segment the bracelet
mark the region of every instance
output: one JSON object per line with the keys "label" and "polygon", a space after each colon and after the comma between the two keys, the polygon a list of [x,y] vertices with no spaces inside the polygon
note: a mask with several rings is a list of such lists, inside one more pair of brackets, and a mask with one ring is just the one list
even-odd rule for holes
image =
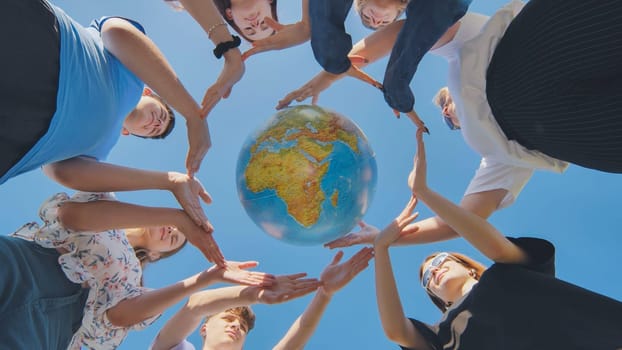
{"label": "bracelet", "polygon": [[239,36],[233,35],[232,34],[233,39],[234,40],[230,41],[219,43],[213,51],[214,54],[216,58],[220,59],[223,55],[225,53],[229,50],[233,48],[237,48],[241,44],[241,40]]}
{"label": "bracelet", "polygon": [[226,25],[227,24],[223,22],[219,22],[219,23],[212,25],[207,31],[208,38],[210,38],[213,30],[214,30],[218,27],[222,25]]}

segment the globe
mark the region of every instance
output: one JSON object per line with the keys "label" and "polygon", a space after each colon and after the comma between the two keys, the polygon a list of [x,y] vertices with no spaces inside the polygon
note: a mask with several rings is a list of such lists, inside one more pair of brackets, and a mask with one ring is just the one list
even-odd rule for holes
{"label": "globe", "polygon": [[348,233],[364,216],[374,196],[377,177],[375,155],[364,134],[357,125],[347,118],[335,112],[315,106],[301,105],[281,110],[247,138],[239,154],[236,171],[237,189],[242,204],[249,217],[267,234],[284,242],[299,245],[312,245],[325,243]]}

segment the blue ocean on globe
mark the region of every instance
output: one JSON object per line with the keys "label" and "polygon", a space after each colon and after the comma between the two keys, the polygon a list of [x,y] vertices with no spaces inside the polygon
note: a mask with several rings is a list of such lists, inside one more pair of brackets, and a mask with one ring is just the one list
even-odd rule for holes
{"label": "blue ocean on globe", "polygon": [[239,154],[236,171],[237,190],[242,204],[250,218],[265,232],[283,242],[300,245],[313,245],[322,244],[342,236],[351,231],[362,218],[371,204],[377,180],[375,155],[364,134],[357,125],[347,118],[335,112],[316,106],[301,105],[281,110],[247,138]]}

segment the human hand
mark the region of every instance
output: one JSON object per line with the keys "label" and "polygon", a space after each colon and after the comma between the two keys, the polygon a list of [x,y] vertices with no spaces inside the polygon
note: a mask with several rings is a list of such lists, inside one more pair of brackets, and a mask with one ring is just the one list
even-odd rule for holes
{"label": "human hand", "polygon": [[315,105],[317,103],[320,93],[327,89],[334,82],[347,75],[353,76],[354,77],[381,89],[382,89],[382,85],[356,67],[355,64],[367,63],[367,59],[365,57],[357,55],[353,55],[348,57],[352,64],[349,70],[342,74],[333,74],[326,71],[323,71],[319,73],[312,79],[300,88],[291,92],[278,102],[276,109],[279,110],[289,106],[293,100],[301,102],[310,97],[312,97],[311,103]]}
{"label": "human hand", "polygon": [[226,262],[223,255],[213,237],[212,233],[213,229],[209,231],[195,224],[191,218],[184,212],[180,211],[180,215],[181,219],[176,221],[175,225],[179,231],[183,233],[189,243],[198,248],[208,261],[215,263],[218,266],[224,267]]}
{"label": "human hand", "polygon": [[408,180],[408,184],[412,191],[413,195],[415,195],[420,192],[427,189],[427,164],[425,150],[425,146],[423,140],[423,134],[424,130],[418,129],[416,134],[417,144],[417,151],[414,160],[413,168],[409,175]]}
{"label": "human hand", "polygon": [[[384,86],[379,82],[374,79],[355,65],[356,64],[352,64],[345,74],[355,78],[362,81],[367,84],[369,84],[378,89],[382,91]],[[359,56],[350,57],[351,62],[353,61],[353,57],[361,57]]]}
{"label": "human hand", "polygon": [[359,224],[360,230],[357,232],[351,232],[344,236],[337,239],[324,244],[324,247],[331,249],[347,247],[360,244],[373,244],[376,237],[379,231],[376,227],[369,225],[362,221]]}
{"label": "human hand", "polygon": [[199,202],[199,198],[208,205],[212,202],[210,195],[206,191],[198,179],[176,172],[168,172],[168,180],[170,185],[169,189],[173,194],[184,210],[189,217],[194,223],[209,233],[213,232],[213,227],[207,218]]}
{"label": "human hand", "polygon": [[241,79],[244,73],[245,69],[239,48],[233,48],[224,53],[223,57],[225,61],[222,71],[214,84],[208,88],[201,103],[202,109],[202,117],[205,118],[219,101],[223,98],[228,98],[231,92],[233,85]]}
{"label": "human hand", "polygon": [[310,27],[308,22],[304,21],[300,21],[293,24],[284,25],[277,22],[273,19],[267,16],[264,20],[266,24],[274,30],[275,30],[275,34],[271,36],[251,43],[253,47],[242,54],[242,59],[244,60],[253,55],[262,52],[273,50],[279,50],[298,45],[309,40],[310,36]]}
{"label": "human hand", "polygon": [[310,97],[312,97],[311,103],[315,105],[317,102],[320,93],[328,88],[332,83],[340,78],[340,75],[336,75],[325,71],[319,73],[312,79],[300,88],[291,92],[278,102],[276,109],[279,110],[289,106],[293,100],[301,102]]}
{"label": "human hand", "polygon": [[275,304],[285,302],[308,294],[316,290],[321,285],[320,281],[314,278],[303,278],[308,274],[304,273],[299,273],[288,275],[276,276],[275,282],[271,286],[262,288],[259,292],[258,301],[265,304]]}
{"label": "human hand", "polygon": [[332,261],[323,271],[320,278],[322,284],[321,289],[326,295],[331,296],[351,281],[354,277],[368,266],[369,261],[373,258],[374,252],[373,248],[367,247],[360,250],[348,260],[340,265],[339,263],[343,256],[343,251],[339,251],[334,257]]}
{"label": "human hand", "polygon": [[409,225],[412,221],[418,217],[419,213],[412,213],[417,203],[417,198],[413,195],[404,209],[392,222],[379,233],[376,238],[374,244],[375,247],[383,248],[387,248],[402,236],[414,233],[420,228],[415,225]]}
{"label": "human hand", "polygon": [[189,143],[189,148],[186,159],[186,167],[188,176],[193,177],[199,170],[203,159],[211,146],[211,139],[208,124],[206,118],[190,118],[186,120],[188,141]]}
{"label": "human hand", "polygon": [[[424,132],[428,134],[430,134],[429,129],[425,126],[424,122],[420,119],[417,113],[413,110],[407,113],[406,113],[410,120],[417,126],[418,130],[420,129]],[[397,112],[398,114],[399,116],[399,112]]]}
{"label": "human hand", "polygon": [[236,262],[238,261],[226,261],[224,266],[215,265],[206,271],[209,273],[213,273],[218,281],[221,282],[236,284],[254,286],[270,286],[275,283],[275,277],[274,275],[262,272],[248,271],[248,269],[258,266],[258,262],[254,261]]}

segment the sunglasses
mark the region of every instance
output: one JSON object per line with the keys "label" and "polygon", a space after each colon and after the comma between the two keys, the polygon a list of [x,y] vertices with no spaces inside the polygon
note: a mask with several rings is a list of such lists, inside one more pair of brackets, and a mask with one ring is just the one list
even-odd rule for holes
{"label": "sunglasses", "polygon": [[431,264],[425,269],[423,273],[421,282],[424,289],[427,289],[432,276],[432,272],[444,263],[447,259],[453,257],[449,253],[443,252],[435,256],[432,260]]}

